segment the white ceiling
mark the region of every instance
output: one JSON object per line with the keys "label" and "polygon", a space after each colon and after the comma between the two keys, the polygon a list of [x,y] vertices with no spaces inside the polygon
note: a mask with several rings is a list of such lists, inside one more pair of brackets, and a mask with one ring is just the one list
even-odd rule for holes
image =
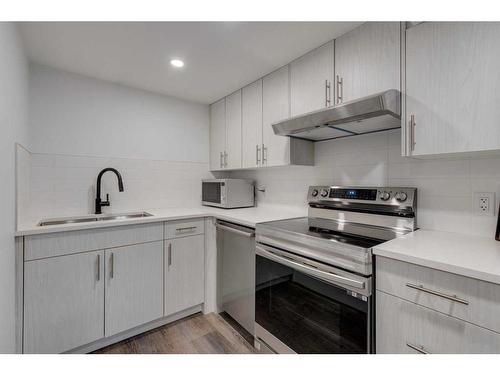
{"label": "white ceiling", "polygon": [[[138,22],[35,22],[21,24],[21,33],[30,60],[43,64],[85,75],[202,103],[211,103],[237,89],[282,66],[306,52],[358,26],[360,22]],[[174,69],[168,62],[173,58],[180,58],[186,63],[183,69]]]}

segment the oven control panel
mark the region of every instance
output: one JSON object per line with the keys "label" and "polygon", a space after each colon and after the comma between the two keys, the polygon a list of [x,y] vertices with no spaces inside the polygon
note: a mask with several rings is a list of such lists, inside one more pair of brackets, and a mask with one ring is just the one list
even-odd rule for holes
{"label": "oven control panel", "polygon": [[355,202],[371,204],[398,206],[413,206],[416,202],[416,188],[402,187],[349,187],[327,186],[310,186],[308,193],[308,203],[333,202]]}

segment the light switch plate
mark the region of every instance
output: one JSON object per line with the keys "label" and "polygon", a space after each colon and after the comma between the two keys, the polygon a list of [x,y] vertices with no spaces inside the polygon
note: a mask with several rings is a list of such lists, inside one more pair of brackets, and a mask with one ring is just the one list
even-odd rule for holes
{"label": "light switch plate", "polygon": [[474,214],[477,216],[494,216],[495,212],[495,192],[473,192],[473,202]]}

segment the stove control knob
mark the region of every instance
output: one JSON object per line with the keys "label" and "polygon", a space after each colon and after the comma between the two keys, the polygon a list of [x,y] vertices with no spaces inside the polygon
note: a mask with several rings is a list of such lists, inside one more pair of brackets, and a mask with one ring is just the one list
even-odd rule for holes
{"label": "stove control knob", "polygon": [[328,195],[328,190],[326,189],[322,189],[320,195],[323,197],[327,197]]}
{"label": "stove control knob", "polygon": [[311,193],[312,197],[316,197],[318,195],[318,191],[317,189],[313,189]]}
{"label": "stove control knob", "polygon": [[381,192],[379,196],[381,200],[385,201],[389,200],[390,196],[390,193],[386,191],[382,191],[384,192]]}
{"label": "stove control knob", "polygon": [[398,202],[403,202],[407,200],[407,194],[404,192],[400,192],[396,193],[395,197]]}

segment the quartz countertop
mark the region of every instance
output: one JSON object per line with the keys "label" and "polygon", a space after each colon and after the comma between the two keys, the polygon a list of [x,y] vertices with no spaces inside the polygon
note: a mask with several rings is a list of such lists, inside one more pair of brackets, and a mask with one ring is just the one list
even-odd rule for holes
{"label": "quartz countertop", "polygon": [[37,218],[20,225],[16,233],[17,237],[22,236],[78,230],[109,227],[174,220],[207,217],[214,217],[218,219],[229,221],[246,226],[253,227],[258,223],[277,220],[299,217],[307,215],[307,207],[292,207],[280,205],[263,205],[263,206],[235,209],[223,209],[212,207],[202,206],[189,208],[145,209],[145,211],[153,215],[149,217],[108,221],[96,221],[84,223],[78,223],[44,226],[38,226],[39,221],[51,218]]}
{"label": "quartz countertop", "polygon": [[492,238],[437,231],[419,230],[404,236],[373,247],[373,254],[435,269],[498,284],[500,284],[500,242]]}

